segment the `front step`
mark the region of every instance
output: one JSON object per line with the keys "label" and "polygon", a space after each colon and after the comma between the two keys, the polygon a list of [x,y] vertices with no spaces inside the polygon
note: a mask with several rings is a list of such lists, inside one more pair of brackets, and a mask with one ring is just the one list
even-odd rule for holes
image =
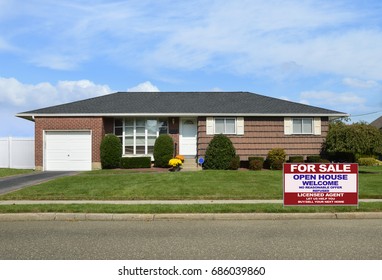
{"label": "front step", "polygon": [[203,168],[197,165],[195,158],[185,158],[185,159],[182,166],[182,171],[201,171],[202,169]]}

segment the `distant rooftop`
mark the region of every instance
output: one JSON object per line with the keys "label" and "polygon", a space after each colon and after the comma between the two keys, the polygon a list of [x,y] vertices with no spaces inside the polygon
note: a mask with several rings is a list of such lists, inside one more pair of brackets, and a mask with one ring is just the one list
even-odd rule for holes
{"label": "distant rooftop", "polygon": [[382,116],[378,118],[369,124],[371,125],[378,128],[378,129],[382,129]]}

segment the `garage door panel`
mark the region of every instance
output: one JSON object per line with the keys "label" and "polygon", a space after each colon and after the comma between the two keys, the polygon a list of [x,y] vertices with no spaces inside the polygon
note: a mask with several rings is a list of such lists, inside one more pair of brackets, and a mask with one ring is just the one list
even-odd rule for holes
{"label": "garage door panel", "polygon": [[91,170],[91,156],[92,152],[91,143],[91,131],[47,131],[45,135],[45,170],[57,171],[60,170],[80,170],[78,171],[87,170]]}
{"label": "garage door panel", "polygon": [[73,150],[69,153],[70,160],[81,161],[90,161],[91,159],[91,157],[89,153],[91,151]]}

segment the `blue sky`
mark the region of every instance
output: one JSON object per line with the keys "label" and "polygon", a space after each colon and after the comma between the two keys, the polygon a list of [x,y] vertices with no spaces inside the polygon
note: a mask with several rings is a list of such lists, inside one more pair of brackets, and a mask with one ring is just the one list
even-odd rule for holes
{"label": "blue sky", "polygon": [[139,0],[135,1],[93,0],[0,0],[0,137],[9,136],[18,137],[33,136],[34,123],[15,117],[16,113],[119,91],[247,91],[345,112],[352,115],[352,121],[371,121],[382,115],[382,12],[382,1],[307,1],[205,0],[173,1]]}

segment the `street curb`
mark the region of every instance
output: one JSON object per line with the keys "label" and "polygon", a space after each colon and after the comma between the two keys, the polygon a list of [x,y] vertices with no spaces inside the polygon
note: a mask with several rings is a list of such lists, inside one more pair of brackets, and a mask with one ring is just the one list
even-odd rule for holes
{"label": "street curb", "polygon": [[16,213],[0,214],[0,222],[7,221],[150,221],[173,220],[286,220],[309,219],[382,219],[382,212],[359,212],[357,213],[345,212],[343,213],[229,213],[189,214],[122,214],[90,213]]}

